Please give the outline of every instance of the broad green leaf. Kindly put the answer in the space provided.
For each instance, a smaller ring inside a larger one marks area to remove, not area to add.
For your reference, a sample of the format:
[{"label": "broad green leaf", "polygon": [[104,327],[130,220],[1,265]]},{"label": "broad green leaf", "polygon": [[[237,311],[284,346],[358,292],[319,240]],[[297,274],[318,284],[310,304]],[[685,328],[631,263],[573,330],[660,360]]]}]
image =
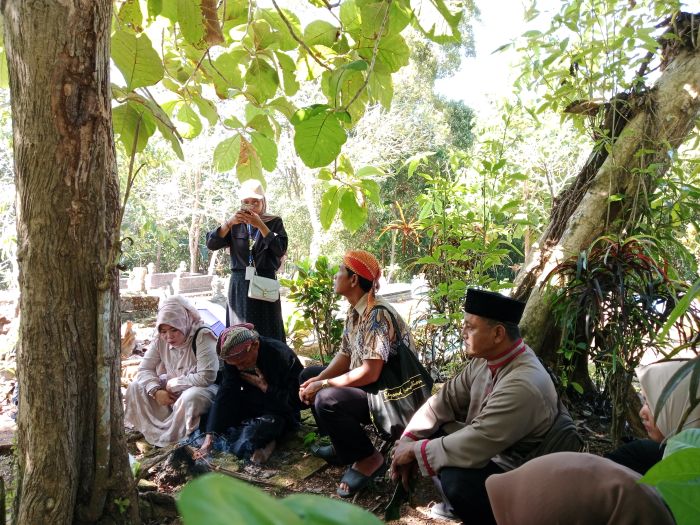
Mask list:
[{"label": "broad green leaf", "polygon": [[213,156],[214,168],[219,172],[224,172],[229,171],[234,168],[239,158],[241,147],[241,138],[239,134],[236,134],[220,142],[215,148]]},{"label": "broad green leaf", "polygon": [[360,178],[368,178],[370,177],[381,178],[385,176],[385,173],[380,169],[376,167],[372,166],[365,166],[356,171],[356,176]]},{"label": "broad green leaf", "polygon": [[[275,9],[261,9],[260,14],[279,34],[278,40],[279,44],[279,49],[283,51],[289,51],[298,48],[298,43],[292,35],[283,19]],[[285,18],[293,28],[296,35],[302,34],[299,18],[293,13],[286,9],[281,9]]]},{"label": "broad green leaf", "polygon": [[353,71],[366,71],[370,65],[364,60],[357,60],[342,66],[345,69]]},{"label": "broad green leaf", "polygon": [[367,207],[359,204],[356,199],[355,192],[351,190],[344,193],[341,197],[339,207],[342,221],[345,227],[352,233],[356,231],[366,222],[367,216]]},{"label": "broad green leaf", "polygon": [[667,457],[680,450],[688,448],[693,448],[700,449],[700,429],[696,428],[690,428],[684,430],[673,436],[668,440],[664,452],[664,457]]},{"label": "broad green leaf", "polygon": [[278,149],[276,143],[271,139],[260,133],[254,132],[251,135],[252,144],[259,156],[263,168],[268,171],[273,171],[277,164]]},{"label": "broad green leaf", "polygon": [[373,71],[370,75],[368,86],[368,94],[372,102],[379,102],[386,110],[390,109],[393,96],[393,86],[392,75],[380,73]]},{"label": "broad green leaf", "polygon": [[462,3],[456,0],[412,0],[411,4],[414,13],[416,24],[421,31],[429,38],[435,42],[442,43],[458,42],[462,39],[458,28],[462,15]]},{"label": "broad green leaf", "polygon": [[339,30],[335,25],[323,20],[315,20],[306,26],[304,30],[303,39],[308,46],[322,45],[330,48],[336,41],[338,36]]},{"label": "broad green leaf", "polygon": [[382,34],[398,34],[407,26],[411,19],[412,15],[411,11],[408,5],[401,5],[401,3],[396,1],[389,4],[385,2],[366,3],[361,6],[362,30],[363,35],[368,38],[376,38],[379,34],[386,11],[388,5],[389,7],[389,17],[386,22]]},{"label": "broad green leaf", "polygon": [[347,192],[347,187],[344,186],[332,185],[323,193],[321,200],[321,208],[319,213],[319,217],[322,227],[326,230],[328,230],[333,222],[337,213],[341,197]]},{"label": "broad green leaf", "polygon": [[[346,108],[350,114],[353,122],[357,122],[364,113],[367,101],[369,97],[365,88],[364,77],[363,72],[341,68],[331,72],[325,72],[322,77],[323,92],[327,94],[330,106],[341,108]],[[346,106],[352,101],[350,107]]]},{"label": "broad green leaf", "polygon": [[657,488],[661,494],[665,502],[672,512],[676,525],[697,525],[700,514],[700,477],[693,482],[663,482],[658,484]]},{"label": "broad green leaf", "polygon": [[337,158],[337,171],[346,173],[351,176],[355,175],[354,174],[354,169],[349,158],[346,155],[342,154]]},{"label": "broad green leaf", "polygon": [[143,16],[139,0],[125,0],[121,6],[118,13],[118,19],[132,29],[133,31],[138,32],[142,30]]},{"label": "broad green leaf", "polygon": [[327,168],[323,168],[318,172],[317,177],[318,180],[329,181],[333,179],[333,173]]},{"label": "broad green leaf", "polygon": [[326,105],[315,105],[298,110],[293,116],[292,123],[295,129],[294,144],[297,152],[302,160],[307,166],[312,168],[325,166],[335,159],[340,153],[341,149],[347,138],[346,133],[341,124],[339,118],[341,114],[335,112]]},{"label": "broad green leaf", "polygon": [[249,8],[249,0],[227,0],[223,4],[224,10],[222,19],[226,22],[230,22],[240,24],[245,23],[247,20]]},{"label": "broad green leaf", "polygon": [[164,74],[162,62],[153,47],[150,40],[146,34],[135,35],[128,32],[119,30],[112,37],[112,58],[115,64],[122,74],[129,90],[156,84],[162,79]]},{"label": "broad green leaf", "polygon": [[147,0],[147,9],[148,17],[152,19],[161,13],[163,6],[163,0]]},{"label": "broad green leaf", "polygon": [[208,64],[206,60],[203,63],[203,67],[212,78],[217,95],[222,99],[229,98],[229,90],[241,90],[244,84],[242,75],[248,63],[248,53],[241,49],[237,49],[230,52],[221,54],[212,64]]},{"label": "broad green leaf", "polygon": [[[402,67],[408,64],[410,51],[405,41],[401,35],[390,35],[380,40],[377,52],[377,60],[375,67],[379,73],[392,72],[396,72]],[[368,39],[362,39],[358,48],[358,54],[370,62],[374,49],[375,41]]]},{"label": "broad green leaf", "polygon": [[639,481],[649,485],[657,485],[661,482],[670,481],[691,481],[700,479],[700,448],[684,448],[666,457],[661,461],[652,467]]},{"label": "broad green leaf", "polygon": [[213,126],[218,122],[218,113],[215,104],[209,100],[202,97],[198,95],[192,96],[192,100],[198,108],[200,114],[205,118],[206,118],[210,125]]},{"label": "broad green leaf", "polygon": [[290,121],[297,110],[289,100],[283,97],[278,97],[280,98],[275,99],[268,104],[268,106],[278,111],[284,115]]},{"label": "broad green leaf", "polygon": [[177,115],[177,119],[185,125],[183,130],[180,132],[183,137],[188,138],[193,138],[199,135],[202,130],[202,124],[199,117],[192,107],[188,104],[183,104],[178,108]]},{"label": "broad green leaf", "polygon": [[234,129],[239,129],[243,127],[243,125],[239,119],[233,116],[226,118],[223,122],[223,124],[227,127]]},{"label": "broad green leaf", "polygon": [[373,202],[377,205],[381,205],[380,192],[380,187],[378,183],[373,180],[365,179],[360,182],[360,186],[368,199]]},{"label": "broad green leaf", "polygon": [[261,50],[271,47],[278,47],[278,41],[277,34],[273,32],[270,24],[264,20],[256,20],[251,23],[250,28],[252,32],[254,49]]},{"label": "broad green leaf", "polygon": [[361,507],[336,499],[332,499],[316,495],[302,494],[293,494],[281,500],[282,504],[295,512],[304,523],[320,525],[348,525],[352,524],[363,525],[382,525],[382,521],[374,515]]},{"label": "broad green leaf", "polygon": [[272,98],[276,94],[279,83],[279,78],[276,69],[271,66],[258,54],[251,62],[245,77],[246,87],[248,94],[255,98],[258,103],[262,103]]},{"label": "broad green leaf", "polygon": [[362,34],[362,22],[361,13],[355,1],[356,0],[346,0],[340,4],[340,19],[343,25],[344,30],[348,32],[357,42]]},{"label": "broad green leaf", "polygon": [[201,10],[201,0],[168,0],[171,1],[176,1],[178,12],[177,17],[181,32],[187,41],[196,48],[201,49],[206,49],[207,45],[204,40],[205,30],[203,16]]},{"label": "broad green leaf", "polygon": [[263,135],[270,139],[274,139],[276,136],[271,124],[270,123],[270,118],[265,114],[256,114],[247,122],[247,127],[254,129]]},{"label": "broad green leaf", "polygon": [[134,151],[134,144],[136,152],[141,152],[146,146],[149,138],[154,132],[156,127],[151,114],[144,106],[136,104],[132,102],[128,102],[112,109],[112,117],[114,132],[122,143],[126,151],[127,155],[131,156]]},{"label": "broad green leaf", "polygon": [[265,182],[262,172],[262,167],[260,159],[256,150],[248,141],[241,137],[240,155],[236,169],[238,179],[242,182],[246,180],[253,179],[260,180],[264,186]]},{"label": "broad green leaf", "polygon": [[299,83],[296,78],[296,65],[293,59],[286,54],[281,52],[277,52],[275,53],[282,71],[282,76],[284,91],[287,96],[293,96],[299,89]]},{"label": "broad green leaf", "polygon": [[253,485],[219,474],[208,473],[191,481],[182,489],[177,500],[177,507],[185,525],[205,524],[210,525],[250,524],[263,525],[300,525],[304,523],[295,512]]}]

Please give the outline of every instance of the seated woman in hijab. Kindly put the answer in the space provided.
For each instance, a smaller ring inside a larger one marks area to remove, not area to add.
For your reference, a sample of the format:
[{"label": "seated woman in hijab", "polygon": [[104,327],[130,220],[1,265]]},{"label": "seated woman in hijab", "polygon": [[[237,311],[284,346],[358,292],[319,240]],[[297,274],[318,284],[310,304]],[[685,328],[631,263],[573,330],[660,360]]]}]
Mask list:
[{"label": "seated woman in hijab", "polygon": [[202,321],[198,311],[183,296],[171,296],[163,302],[158,312],[156,323],[157,334],[141,362],[136,378],[128,387],[125,398],[125,424],[140,431],[148,442],[156,446],[166,446],[177,442],[198,428],[200,417],[208,411],[218,388],[215,384],[219,363],[216,351],[216,337],[207,324]]},{"label": "seated woman in hijab", "polygon": [[640,411],[640,416],[649,438],[635,440],[625,444],[605,456],[606,457],[643,475],[653,466],[662,459],[666,440],[680,431],[689,428],[700,428],[700,406],[695,407],[682,422],[690,406],[690,374],[678,384],[662,407],[656,422],[654,418],[654,413],[659,399],[663,390],[677,370],[688,361],[682,360],[673,360],[654,363],[635,369],[640,383],[645,402]]}]

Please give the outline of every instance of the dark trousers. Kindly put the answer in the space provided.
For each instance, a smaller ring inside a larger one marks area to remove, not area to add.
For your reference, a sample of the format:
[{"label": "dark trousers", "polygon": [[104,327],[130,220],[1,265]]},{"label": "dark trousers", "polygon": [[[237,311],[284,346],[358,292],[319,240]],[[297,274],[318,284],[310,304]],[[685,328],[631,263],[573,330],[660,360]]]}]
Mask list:
[{"label": "dark trousers", "polygon": [[[327,387],[317,392],[311,409],[321,434],[329,436],[339,458],[343,464],[350,464],[370,456],[375,450],[373,445],[362,426],[371,423],[367,395],[362,389],[351,387]],[[300,375],[300,383],[321,373],[326,368],[321,366],[312,366],[303,370]]]},{"label": "dark trousers", "polygon": [[467,525],[495,525],[496,521],[492,512],[485,485],[485,481],[490,475],[505,472],[491,460],[485,467],[479,469],[473,468],[443,467],[439,473],[439,477],[443,492],[453,509],[454,514]]}]

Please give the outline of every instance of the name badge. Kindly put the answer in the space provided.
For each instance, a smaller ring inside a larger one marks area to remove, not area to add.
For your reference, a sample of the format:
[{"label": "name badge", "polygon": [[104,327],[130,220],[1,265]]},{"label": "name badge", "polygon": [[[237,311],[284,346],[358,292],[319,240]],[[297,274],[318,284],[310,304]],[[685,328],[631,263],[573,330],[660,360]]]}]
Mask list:
[{"label": "name badge", "polygon": [[247,266],[245,272],[245,280],[251,280],[252,278],[255,274],[255,267],[251,266]]}]

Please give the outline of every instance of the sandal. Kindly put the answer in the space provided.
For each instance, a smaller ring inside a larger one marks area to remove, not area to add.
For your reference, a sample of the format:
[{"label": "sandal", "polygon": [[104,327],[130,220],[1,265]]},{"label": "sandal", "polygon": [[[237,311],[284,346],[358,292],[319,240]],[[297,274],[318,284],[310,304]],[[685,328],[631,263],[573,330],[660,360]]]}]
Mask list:
[{"label": "sandal", "polygon": [[324,460],[328,463],[332,465],[339,466],[344,465],[340,459],[333,445],[320,446],[318,445],[311,448],[311,454]]},{"label": "sandal", "polygon": [[340,497],[345,498],[351,497],[364,488],[371,481],[377,477],[381,477],[385,472],[387,468],[387,464],[383,462],[373,473],[368,476],[365,475],[351,467],[347,470],[339,482],[344,483],[348,485],[349,490],[345,491],[338,488],[336,492]]}]

